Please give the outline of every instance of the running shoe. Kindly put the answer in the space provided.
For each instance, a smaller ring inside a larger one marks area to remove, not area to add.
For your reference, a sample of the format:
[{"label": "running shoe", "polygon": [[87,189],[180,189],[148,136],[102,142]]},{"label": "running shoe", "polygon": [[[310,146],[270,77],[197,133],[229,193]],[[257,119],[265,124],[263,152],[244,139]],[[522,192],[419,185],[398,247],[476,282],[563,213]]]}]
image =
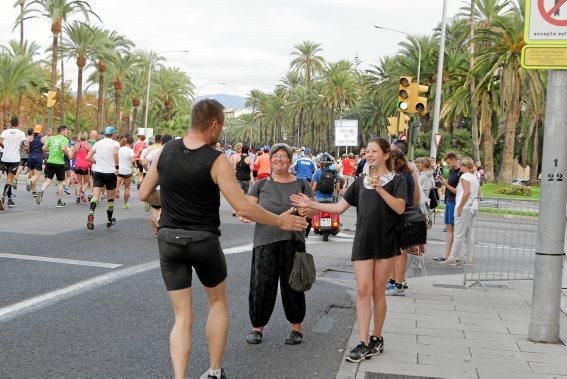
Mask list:
[{"label": "running shoe", "polygon": [[9,208],[13,208],[15,205],[15,204],[12,199],[13,198],[9,198],[7,203]]},{"label": "running shoe", "polygon": [[70,195],[71,193],[68,187],[66,186],[64,186],[63,189],[65,194]]},{"label": "running shoe", "polygon": [[405,296],[405,290],[402,288],[398,288],[395,284],[392,289],[387,289],[385,295],[388,296]]},{"label": "running shoe", "polygon": [[64,208],[68,205],[60,200],[58,200],[57,203],[56,207],[59,208]]},{"label": "running shoe", "polygon": [[226,379],[226,375],[224,371],[225,370],[221,368],[221,372],[219,377],[219,375],[213,375],[209,374],[207,375],[207,379]]},{"label": "running shoe", "polygon": [[43,195],[43,191],[39,191],[38,193],[37,191],[36,202],[39,206],[40,205],[42,200]]},{"label": "running shoe", "polygon": [[2,196],[0,199],[0,205],[1,203],[3,210],[4,208],[4,206],[6,202],[6,196]]},{"label": "running shoe", "polygon": [[144,208],[145,212],[149,212],[150,211],[150,207],[149,203],[145,202],[144,204]]},{"label": "running shoe", "polygon": [[459,262],[459,260],[455,259],[447,258],[447,259],[441,262],[440,263],[441,266],[451,267],[455,267],[458,266]]},{"label": "running shoe", "polygon": [[26,191],[29,191],[27,192],[31,191],[32,187],[31,181],[29,179],[26,184]]},{"label": "running shoe", "polygon": [[79,197],[77,197],[75,202],[77,205],[81,203],[81,198]]},{"label": "running shoe", "polygon": [[407,281],[404,281],[402,284],[402,288],[404,289],[408,289],[409,287]]},{"label": "running shoe", "polygon": [[108,220],[106,224],[107,228],[109,228],[116,224],[116,218],[111,218],[113,219]]},{"label": "running shoe", "polygon": [[14,190],[17,190],[17,179],[14,179],[12,186]]},{"label": "running shoe", "polygon": [[125,203],[122,205],[122,209],[130,209],[130,205],[129,203]]},{"label": "running shoe", "polygon": [[94,230],[94,214],[90,213],[89,212],[87,219],[87,229],[92,230]]},{"label": "running shoe", "polygon": [[383,352],[384,348],[384,341],[383,337],[371,336],[370,335],[369,344],[370,352],[367,356],[374,356],[379,354]]},{"label": "running shoe", "polygon": [[89,199],[85,196],[84,192],[81,192],[80,198],[83,203],[85,203],[89,201],[91,200]]},{"label": "running shoe", "polygon": [[0,210],[4,210],[4,208],[3,201],[0,201]]},{"label": "running shoe", "polygon": [[394,289],[395,289],[395,283],[392,283],[388,282],[386,288],[386,292],[390,291]]},{"label": "running shoe", "polygon": [[360,342],[346,357],[345,360],[354,363],[358,363],[365,359],[369,359],[370,358],[369,353],[370,355],[371,351],[370,347],[365,344],[364,342]]},{"label": "running shoe", "polygon": [[37,192],[32,192],[32,196],[33,198],[37,198]]}]

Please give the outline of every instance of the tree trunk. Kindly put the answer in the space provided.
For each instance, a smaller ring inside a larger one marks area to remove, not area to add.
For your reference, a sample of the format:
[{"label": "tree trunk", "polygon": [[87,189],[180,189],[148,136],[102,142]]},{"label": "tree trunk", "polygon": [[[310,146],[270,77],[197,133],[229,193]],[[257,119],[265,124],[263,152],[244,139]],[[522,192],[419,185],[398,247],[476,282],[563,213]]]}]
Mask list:
[{"label": "tree trunk", "polygon": [[132,119],[130,129],[130,134],[133,135],[135,134],[136,128],[137,114],[138,110],[138,106],[134,106],[133,109]]},{"label": "tree trunk", "polygon": [[540,151],[539,145],[540,147],[539,134],[539,129],[541,125],[540,121],[536,119],[534,127],[533,139],[532,152],[532,156],[530,168],[530,173],[529,184],[532,186],[536,186],[538,183],[538,178],[540,158]]},{"label": "tree trunk", "polygon": [[482,131],[483,151],[484,155],[482,164],[484,169],[486,178],[488,182],[494,182],[495,175],[494,172],[494,140],[492,132],[492,98],[490,92],[484,92],[481,97],[481,111],[480,120]]},{"label": "tree trunk", "polygon": [[122,132],[122,128],[120,126],[121,122],[120,118],[121,106],[120,104],[121,100],[121,91],[117,90],[116,92],[115,90],[115,126],[119,132]]},{"label": "tree trunk", "polygon": [[98,100],[98,104],[97,102],[98,107],[97,128],[99,132],[102,130],[104,123],[105,114],[104,105],[104,74],[103,72],[99,72],[99,77]]},{"label": "tree trunk", "polygon": [[[58,45],[58,33],[53,32],[52,41],[52,53],[51,66],[50,91],[56,91],[57,71],[57,67],[58,59],[57,55]],[[48,108],[48,113],[47,128],[53,128],[53,121],[54,107]],[[54,29],[54,26],[51,27]]]},{"label": "tree trunk", "polygon": [[514,158],[514,151],[517,125],[520,115],[520,81],[518,68],[514,68],[514,72],[510,77],[513,81],[511,95],[512,96],[506,119],[506,126],[504,138],[504,145],[502,155],[502,160],[498,177],[497,182],[501,183],[510,184],[512,181]]},{"label": "tree trunk", "polygon": [[19,2],[20,8],[20,19],[21,17],[20,24],[20,48],[23,48],[24,42],[24,11],[25,1],[21,1]]},{"label": "tree trunk", "polygon": [[[478,100],[475,96],[476,88],[475,80],[474,76],[471,76],[470,86],[471,102],[471,117],[472,149],[472,157],[475,163],[480,161],[480,153],[479,149],[480,145],[478,118]],[[474,18],[475,0],[470,0],[470,10],[471,8],[469,23],[470,21],[470,70],[472,70],[474,66],[475,43],[474,38],[475,23]]]},{"label": "tree trunk", "polygon": [[81,66],[78,61],[77,65],[78,69],[77,92],[76,104],[75,115],[75,133],[77,136],[80,132],[81,110],[82,102],[83,80],[83,70],[84,66]]},{"label": "tree trunk", "polygon": [[[64,117],[65,114],[64,103],[64,58],[62,54],[60,58],[61,76],[61,84],[60,89],[61,87],[59,98],[60,118],[60,122],[62,125],[65,124]],[[63,40],[63,33],[59,33],[59,42],[60,46],[62,46]]]}]

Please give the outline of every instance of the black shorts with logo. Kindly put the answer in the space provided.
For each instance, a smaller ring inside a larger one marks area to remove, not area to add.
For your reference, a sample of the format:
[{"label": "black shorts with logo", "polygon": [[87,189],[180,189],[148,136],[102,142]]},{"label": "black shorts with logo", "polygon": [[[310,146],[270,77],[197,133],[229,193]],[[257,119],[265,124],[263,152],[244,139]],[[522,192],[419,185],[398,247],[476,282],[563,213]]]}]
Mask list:
[{"label": "black shorts with logo", "polygon": [[17,172],[19,166],[19,162],[2,162],[3,169],[7,174],[11,174],[15,175]]},{"label": "black shorts with logo", "polygon": [[84,168],[75,168],[75,171],[74,171],[76,175],[81,175],[86,176],[91,174],[91,172],[90,168],[82,169]]},{"label": "black shorts with logo", "polygon": [[161,228],[158,234],[158,243],[162,276],[168,291],[190,288],[192,283],[192,269],[194,268],[202,284],[209,288],[216,287],[227,278],[227,268],[224,254],[221,248],[218,235],[211,232],[179,229]]},{"label": "black shorts with logo", "polygon": [[65,179],[65,165],[63,164],[58,164],[46,163],[45,168],[45,177],[52,180],[55,176],[57,181],[64,181]]},{"label": "black shorts with logo", "polygon": [[115,190],[117,185],[117,176],[113,173],[107,173],[93,172],[93,187],[97,187],[101,188],[106,187],[107,190]]}]

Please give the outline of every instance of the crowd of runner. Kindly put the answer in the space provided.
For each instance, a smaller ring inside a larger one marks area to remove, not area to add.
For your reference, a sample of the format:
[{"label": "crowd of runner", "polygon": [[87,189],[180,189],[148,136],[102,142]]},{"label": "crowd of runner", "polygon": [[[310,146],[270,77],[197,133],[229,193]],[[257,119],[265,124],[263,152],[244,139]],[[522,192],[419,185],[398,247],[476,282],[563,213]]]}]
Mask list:
[{"label": "crowd of runner", "polygon": [[[250,344],[261,344],[265,327],[273,310],[279,285],[291,331],[284,343],[291,345],[301,344],[303,339],[302,324],[306,309],[304,295],[291,290],[287,284],[296,251],[304,250],[310,227],[310,218],[319,210],[340,214],[352,206],[357,208],[357,224],[352,254],[357,284],[357,316],[361,341],[346,357],[347,361],[358,362],[383,352],[384,344],[381,332],[386,314],[385,295],[405,296],[408,250],[399,249],[393,230],[407,207],[417,206],[428,218],[444,197],[447,246],[445,254],[435,259],[446,265],[468,264],[461,261],[461,246],[471,222],[475,198],[484,179],[482,170],[469,158],[459,159],[450,152],[440,165],[435,158],[423,157],[411,162],[406,158],[407,142],[374,138],[357,151],[340,155],[324,152],[314,154],[309,147],[292,147],[283,143],[255,148],[241,143],[223,146],[219,142],[224,122],[223,106],[213,100],[204,100],[194,105],[190,132],[183,138],[166,134],[153,137],[120,135],[113,126],[70,137],[70,130],[64,124],[53,131],[38,124],[24,132],[15,116],[0,135],[2,173],[6,178],[0,203],[0,210],[14,207],[19,178],[25,177],[25,191],[18,196],[33,196],[37,205],[47,202],[46,190],[53,183],[56,187],[56,208],[66,208],[65,196],[74,196],[76,205],[89,204],[85,214],[87,228],[93,231],[96,208],[105,200],[106,225],[109,229],[117,222],[114,216],[115,200],[122,198],[122,210],[131,208],[131,187],[138,187],[138,196],[151,215],[151,222],[159,247],[162,273],[175,313],[175,323],[171,335],[171,354],[176,378],[185,376],[191,343],[191,267],[195,270],[209,297],[210,315],[206,326],[211,362],[208,378],[225,378],[221,365],[227,337],[228,317],[225,289],[226,265],[218,237],[220,221],[220,191],[232,207],[232,215],[244,222],[256,221],[250,290],[250,316],[252,329],[245,339]],[[369,328],[372,317],[374,321],[372,333]]]}]

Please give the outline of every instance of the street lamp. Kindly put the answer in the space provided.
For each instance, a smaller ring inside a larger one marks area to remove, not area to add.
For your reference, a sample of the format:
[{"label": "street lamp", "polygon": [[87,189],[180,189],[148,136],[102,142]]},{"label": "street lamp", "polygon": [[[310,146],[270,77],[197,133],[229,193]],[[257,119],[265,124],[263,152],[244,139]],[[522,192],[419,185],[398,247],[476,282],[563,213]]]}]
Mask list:
[{"label": "street lamp", "polygon": [[[148,70],[147,86],[146,99],[145,109],[144,122],[144,135],[147,136],[147,126],[148,120],[149,104],[150,98],[149,100],[150,93],[151,79],[151,75],[154,62],[153,61],[154,56],[152,56],[152,51],[150,51],[150,58]],[[188,53],[188,50],[168,50],[155,53],[155,58],[159,57],[159,55],[167,53]]]},{"label": "street lamp", "polygon": [[201,89],[207,86],[218,85],[226,85],[226,82],[209,82],[211,83],[206,83],[198,87],[195,97],[194,96],[195,101],[197,101],[199,93]]},{"label": "street lamp", "polygon": [[[420,43],[417,39],[413,39],[416,44],[418,48],[418,59],[417,78],[417,82],[419,85],[420,81],[420,76],[421,64],[422,52]],[[375,28],[378,29],[384,30],[401,34],[411,37],[409,33],[402,31],[390,28],[377,25],[374,25]]]}]

